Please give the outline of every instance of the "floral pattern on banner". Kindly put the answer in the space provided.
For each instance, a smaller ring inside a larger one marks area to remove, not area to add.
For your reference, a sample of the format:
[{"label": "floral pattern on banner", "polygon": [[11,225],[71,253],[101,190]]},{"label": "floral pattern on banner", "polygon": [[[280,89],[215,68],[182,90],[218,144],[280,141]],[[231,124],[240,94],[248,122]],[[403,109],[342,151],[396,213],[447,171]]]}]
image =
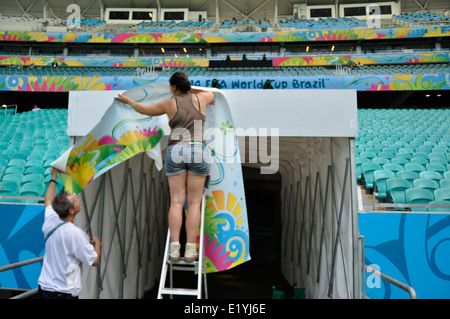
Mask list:
[{"label": "floral pattern on banner", "polygon": [[406,28],[371,29],[321,30],[310,31],[306,30],[274,32],[222,33],[180,33],[174,32],[170,33],[166,32],[160,33],[69,33],[4,31],[0,31],[0,41],[72,42],[81,43],[214,43],[271,42],[314,41],[359,40],[386,39],[420,38],[429,37],[445,37],[450,36],[450,26],[432,26],[428,27]]},{"label": "floral pattern on banner", "polygon": [[[209,66],[209,58],[177,58],[147,57],[134,58],[102,57],[56,57],[0,56],[0,65],[41,66],[50,66],[55,61],[59,66],[68,67],[139,67],[143,68],[150,67],[170,67],[205,68]],[[340,55],[338,54],[322,56],[318,55],[273,57],[266,57],[272,60],[273,67],[299,66],[315,66],[348,65],[362,63],[365,65],[388,64],[439,63],[446,63],[450,62],[450,53],[433,53],[369,54],[360,55],[356,54],[348,54]]]}]

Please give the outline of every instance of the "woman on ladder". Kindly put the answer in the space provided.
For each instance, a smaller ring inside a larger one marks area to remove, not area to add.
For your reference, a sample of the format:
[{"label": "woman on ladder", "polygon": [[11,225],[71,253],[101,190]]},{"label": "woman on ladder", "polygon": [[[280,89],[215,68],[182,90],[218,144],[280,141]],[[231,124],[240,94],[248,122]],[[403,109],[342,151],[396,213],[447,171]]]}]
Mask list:
[{"label": "woman on ladder", "polygon": [[172,129],[166,153],[165,168],[168,179],[170,192],[169,227],[171,240],[169,258],[173,261],[178,261],[180,257],[180,233],[182,225],[184,204],[187,199],[186,234],[186,242],[184,258],[187,262],[197,260],[198,256],[196,241],[200,220],[200,212],[201,200],[206,178],[209,173],[209,160],[205,158],[204,145],[204,129],[206,106],[214,101],[214,92],[192,89],[187,75],[182,72],[174,72],[169,81],[169,86],[174,98],[160,101],[150,105],[144,105],[120,94],[115,99],[134,108],[137,112],[151,116],[167,114],[169,118],[169,125]]}]

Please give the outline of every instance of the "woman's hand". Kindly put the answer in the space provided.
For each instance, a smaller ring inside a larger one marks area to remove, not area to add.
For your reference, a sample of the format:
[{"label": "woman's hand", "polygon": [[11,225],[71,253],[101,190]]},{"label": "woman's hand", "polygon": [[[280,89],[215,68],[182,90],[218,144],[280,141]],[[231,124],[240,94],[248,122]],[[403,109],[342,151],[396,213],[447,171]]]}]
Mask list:
[{"label": "woman's hand", "polygon": [[120,94],[117,94],[119,95],[115,98],[116,100],[125,104],[131,104],[129,103],[133,102],[133,100],[126,96],[124,96]]}]

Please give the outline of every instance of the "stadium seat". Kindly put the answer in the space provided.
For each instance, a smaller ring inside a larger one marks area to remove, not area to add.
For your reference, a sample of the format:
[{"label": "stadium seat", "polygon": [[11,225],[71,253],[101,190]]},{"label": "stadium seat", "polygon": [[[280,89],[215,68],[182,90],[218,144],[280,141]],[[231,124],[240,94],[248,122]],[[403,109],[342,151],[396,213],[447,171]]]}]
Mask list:
[{"label": "stadium seat", "polygon": [[29,196],[40,197],[44,196],[45,188],[44,183],[39,183],[32,182],[22,185],[19,189],[19,195],[22,196]]},{"label": "stadium seat", "polygon": [[20,186],[23,186],[24,184],[32,182],[33,183],[41,183],[41,185],[44,181],[44,177],[43,174],[39,174],[35,173],[34,174],[30,174],[24,175],[20,181]]},{"label": "stadium seat", "polygon": [[386,158],[390,160],[395,157],[395,154],[390,152],[384,151],[378,153],[378,157],[382,158]]},{"label": "stadium seat", "polygon": [[404,165],[408,164],[409,163],[411,162],[408,159],[399,157],[394,157],[396,158],[391,159],[391,163],[394,164],[400,165],[404,167]]},{"label": "stadium seat", "polygon": [[34,166],[35,167],[42,167],[43,165],[43,161],[41,160],[27,160],[25,164],[25,168]]},{"label": "stadium seat", "polygon": [[377,157],[377,154],[373,152],[367,151],[360,153],[360,155],[361,157],[366,158],[371,160],[376,157]]},{"label": "stadium seat", "polygon": [[18,189],[19,189],[19,185],[17,182],[13,181],[4,181],[0,182],[0,195],[5,194],[17,193]]},{"label": "stadium seat", "polygon": [[441,173],[434,171],[424,171],[419,173],[420,178],[427,179],[433,179],[437,181],[438,183],[442,178],[443,180],[443,177]]},{"label": "stadium seat", "polygon": [[441,188],[434,190],[434,194],[435,200],[442,201],[450,201],[450,187],[446,188]]},{"label": "stadium seat", "polygon": [[406,172],[407,171],[412,171],[420,173],[421,172],[425,171],[425,167],[424,166],[419,164],[409,163],[410,164],[405,164],[404,168]]},{"label": "stadium seat", "polygon": [[362,178],[362,169],[361,167],[363,163],[369,163],[370,161],[370,159],[363,157],[358,157],[355,159],[356,165],[356,172],[357,180],[361,180]]},{"label": "stadium seat", "polygon": [[[427,204],[431,201],[434,200],[434,196],[432,192],[430,190],[419,188],[410,188],[405,191],[406,199],[406,203],[411,204]],[[411,210],[414,211],[426,211],[426,208],[418,207],[412,207]]]},{"label": "stadium seat", "polygon": [[411,157],[410,163],[414,164],[418,164],[424,166],[425,166],[430,163],[429,162],[428,159],[427,159],[423,157],[413,157],[412,159]]},{"label": "stadium seat", "polygon": [[426,170],[429,171],[430,171],[438,172],[442,174],[447,171],[446,170],[445,166],[441,164],[431,163],[426,165]]},{"label": "stadium seat", "polygon": [[14,159],[10,159],[10,160],[7,165],[7,167],[24,167],[26,162],[25,159],[20,159],[16,158]]},{"label": "stadium seat", "polygon": [[430,164],[439,164],[444,166],[448,164],[448,163],[447,159],[441,158],[431,158],[430,160]]},{"label": "stadium seat", "polygon": [[378,164],[382,165],[390,163],[390,160],[388,158],[376,157],[372,159],[372,162]]},{"label": "stadium seat", "polygon": [[373,175],[374,171],[383,169],[382,168],[382,166],[378,164],[370,162],[368,163],[363,163],[361,167],[362,169],[362,174],[364,178],[366,188],[372,189],[373,187]]},{"label": "stadium seat", "polygon": [[439,189],[439,183],[435,180],[431,179],[427,179],[419,178],[420,179],[415,179],[413,182],[413,187],[416,188],[422,188],[430,190],[434,195],[434,190]]},{"label": "stadium seat", "polygon": [[389,170],[377,170],[373,172],[374,180],[375,185],[378,192],[378,197],[381,198],[387,198],[387,189],[386,180],[391,178],[395,178],[396,174],[393,172]]},{"label": "stadium seat", "polygon": [[450,178],[447,178],[440,180],[440,187],[443,188],[450,188]]},{"label": "stadium seat", "polygon": [[395,177],[397,178],[391,178],[386,180],[386,185],[387,191],[390,197],[394,203],[406,203],[406,193],[405,195],[406,190],[410,188],[410,184],[406,179]]},{"label": "stadium seat", "polygon": [[404,167],[402,165],[389,163],[384,165],[383,164],[383,169],[386,170],[388,170],[396,173],[404,170]]}]

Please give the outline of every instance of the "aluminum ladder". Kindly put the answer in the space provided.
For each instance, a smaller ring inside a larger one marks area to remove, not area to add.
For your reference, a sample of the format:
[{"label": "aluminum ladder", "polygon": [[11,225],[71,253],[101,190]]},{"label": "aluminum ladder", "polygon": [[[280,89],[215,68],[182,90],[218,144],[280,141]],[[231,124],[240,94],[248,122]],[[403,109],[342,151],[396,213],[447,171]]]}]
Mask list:
[{"label": "aluminum ladder", "polygon": [[[185,261],[182,256],[179,261],[175,262],[169,260],[170,230],[168,230],[165,248],[163,265],[162,268],[157,299],[162,299],[164,295],[170,295],[170,298],[173,298],[173,295],[196,296],[198,300],[202,298],[202,283],[204,284],[205,296],[206,300],[208,298],[206,276],[206,269],[204,251],[204,223],[205,201],[206,192],[204,190],[202,195],[200,229],[199,252],[198,261],[191,262]],[[173,270],[182,271],[192,271],[197,272],[197,288],[173,288]],[[165,287],[168,270],[170,272],[169,287]]]}]

